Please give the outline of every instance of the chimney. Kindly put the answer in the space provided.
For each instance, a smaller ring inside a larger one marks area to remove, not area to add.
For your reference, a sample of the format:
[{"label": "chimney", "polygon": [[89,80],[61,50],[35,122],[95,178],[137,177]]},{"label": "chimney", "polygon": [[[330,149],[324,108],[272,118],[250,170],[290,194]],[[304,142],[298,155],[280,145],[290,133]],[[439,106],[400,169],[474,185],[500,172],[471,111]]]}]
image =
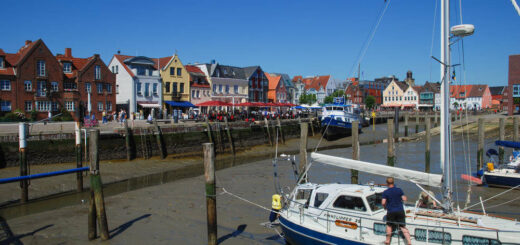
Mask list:
[{"label": "chimney", "polygon": [[25,45],[28,45],[32,43],[32,41],[30,40],[26,40],[25,43]]},{"label": "chimney", "polygon": [[65,48],[65,57],[72,57],[71,50],[71,48]]},{"label": "chimney", "polygon": [[122,52],[119,50],[118,49],[117,54],[120,54]]}]

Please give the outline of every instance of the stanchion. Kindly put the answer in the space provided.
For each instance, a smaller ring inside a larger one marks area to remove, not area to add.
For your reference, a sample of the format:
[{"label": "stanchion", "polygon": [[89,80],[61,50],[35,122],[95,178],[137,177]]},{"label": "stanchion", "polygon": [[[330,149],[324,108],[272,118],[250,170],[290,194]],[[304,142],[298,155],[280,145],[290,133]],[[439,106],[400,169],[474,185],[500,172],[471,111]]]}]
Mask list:
[{"label": "stanchion", "polygon": [[204,168],[205,184],[206,196],[207,218],[208,240],[208,245],[217,245],[217,223],[216,194],[215,177],[214,154],[214,148],[212,143],[203,143],[204,159]]}]

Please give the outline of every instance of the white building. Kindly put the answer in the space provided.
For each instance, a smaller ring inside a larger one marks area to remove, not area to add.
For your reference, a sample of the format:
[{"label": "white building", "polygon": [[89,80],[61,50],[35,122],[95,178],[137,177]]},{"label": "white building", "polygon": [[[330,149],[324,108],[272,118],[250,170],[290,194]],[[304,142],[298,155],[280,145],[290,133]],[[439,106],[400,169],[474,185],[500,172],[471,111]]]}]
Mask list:
[{"label": "white building", "polygon": [[113,56],[108,66],[111,71],[116,74],[116,103],[120,106],[127,107],[129,113],[140,113],[141,119],[151,113],[160,113],[160,109],[162,104],[162,81],[154,59],[142,56],[129,56],[117,54]]}]

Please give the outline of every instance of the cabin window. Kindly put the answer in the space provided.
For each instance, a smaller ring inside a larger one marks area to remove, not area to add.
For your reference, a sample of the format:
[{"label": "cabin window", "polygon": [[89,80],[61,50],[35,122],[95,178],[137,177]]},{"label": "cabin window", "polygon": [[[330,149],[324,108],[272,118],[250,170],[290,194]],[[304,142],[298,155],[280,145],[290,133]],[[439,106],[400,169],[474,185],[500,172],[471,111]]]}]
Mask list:
[{"label": "cabin window", "polygon": [[374,223],[373,230],[374,230],[374,234],[377,235],[386,235],[386,224],[380,223]]},{"label": "cabin window", "polygon": [[[428,242],[432,243],[447,244],[451,244],[451,235],[450,233],[437,231],[429,230],[428,233]],[[427,234],[426,233],[426,229],[421,229],[417,228],[416,230],[415,228],[415,239],[418,241],[426,241]]]},{"label": "cabin window", "polygon": [[326,107],[326,110],[333,110],[332,107]]},{"label": "cabin window", "polygon": [[[310,198],[312,194],[312,189],[299,189],[296,196],[296,200],[304,200],[305,202],[305,208],[307,208],[309,206]],[[302,204],[301,202],[298,203]]]},{"label": "cabin window", "polygon": [[328,196],[328,193],[316,193],[316,195],[314,201],[314,207],[319,207],[324,201]]},{"label": "cabin window", "polygon": [[337,208],[354,210],[357,211],[365,211],[367,210],[364,204],[362,199],[359,197],[355,197],[342,195],[336,199],[333,205],[333,207]]},{"label": "cabin window", "polygon": [[374,211],[380,210],[383,209],[382,202],[382,194],[380,193],[376,193],[378,194],[371,195],[367,197],[367,201],[369,205],[371,210]]},{"label": "cabin window", "polygon": [[465,245],[473,245],[480,244],[493,245],[497,245],[501,244],[500,241],[499,241],[495,239],[484,238],[480,237],[470,236],[464,235],[462,238],[462,244]]}]

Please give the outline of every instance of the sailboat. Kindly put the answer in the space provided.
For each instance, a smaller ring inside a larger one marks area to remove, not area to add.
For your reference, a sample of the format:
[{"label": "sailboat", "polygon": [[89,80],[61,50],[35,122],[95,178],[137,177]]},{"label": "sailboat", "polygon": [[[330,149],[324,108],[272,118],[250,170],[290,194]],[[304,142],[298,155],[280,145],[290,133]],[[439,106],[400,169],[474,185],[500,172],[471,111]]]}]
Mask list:
[{"label": "sailboat", "polygon": [[[314,161],[342,168],[357,170],[411,182],[424,191],[423,186],[441,188],[443,195],[442,200],[438,200],[432,195],[428,193],[432,199],[439,203],[440,209],[421,208],[417,205],[404,207],[406,218],[406,225],[412,238],[412,244],[520,244],[520,223],[515,220],[478,213],[461,211],[452,201],[453,187],[451,168],[452,166],[449,101],[450,93],[450,57],[449,0],[441,0],[442,19],[441,30],[442,35],[441,44],[442,103],[441,108],[441,162],[443,174],[433,174],[333,156],[317,153],[310,153],[310,163],[301,174],[296,186],[285,198],[283,207],[279,211],[279,223],[288,244],[383,244],[386,239],[386,212],[381,204],[382,194],[387,188],[370,183],[366,185],[350,184],[326,184],[306,183],[306,176]],[[470,35],[473,31],[473,25],[462,25],[451,28],[453,36]],[[391,244],[399,244],[403,241],[399,233],[394,232]]]}]

